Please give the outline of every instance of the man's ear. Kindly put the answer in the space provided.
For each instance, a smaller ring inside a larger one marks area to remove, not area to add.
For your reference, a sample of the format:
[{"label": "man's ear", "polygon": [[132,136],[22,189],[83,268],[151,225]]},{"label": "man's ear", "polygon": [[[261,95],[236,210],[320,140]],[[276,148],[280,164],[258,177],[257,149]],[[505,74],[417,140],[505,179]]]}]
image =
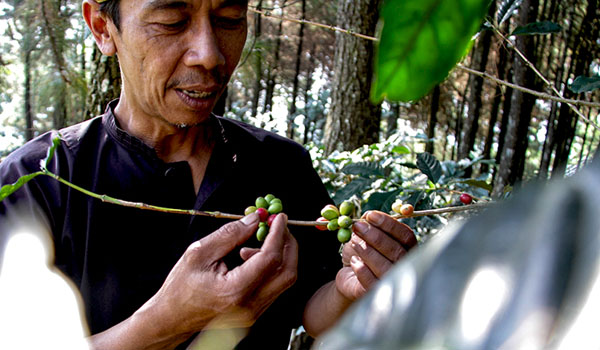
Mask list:
[{"label": "man's ear", "polygon": [[[82,4],[82,12],[86,23],[94,37],[97,45],[100,50],[104,55],[111,56],[116,53],[116,47],[114,41],[113,35],[109,29],[109,19],[104,14],[99,11],[99,4],[93,0],[84,0]],[[113,24],[112,29],[116,29]]]}]

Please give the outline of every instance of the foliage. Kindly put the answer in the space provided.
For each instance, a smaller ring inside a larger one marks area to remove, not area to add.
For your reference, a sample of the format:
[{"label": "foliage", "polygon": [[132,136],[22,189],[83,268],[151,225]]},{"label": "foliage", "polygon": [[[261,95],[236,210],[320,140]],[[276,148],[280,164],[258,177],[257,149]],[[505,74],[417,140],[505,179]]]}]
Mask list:
[{"label": "foliage", "polygon": [[446,78],[448,73],[465,54],[471,45],[471,39],[480,27],[483,17],[487,11],[487,1],[451,0],[447,1],[427,0],[391,0],[384,3],[381,16],[383,27],[376,60],[372,96],[373,101],[380,101],[385,97],[391,100],[409,101],[419,99],[437,84]]},{"label": "foliage", "polygon": [[582,76],[578,76],[573,82],[573,83],[569,85],[569,89],[575,93],[590,92],[600,88],[600,76],[588,77]]},{"label": "foliage", "polygon": [[[353,200],[362,213],[371,210],[379,210],[391,213],[391,205],[398,199],[411,204],[418,210],[422,210],[460,205],[459,198],[460,193],[466,192],[480,199],[489,199],[491,189],[488,173],[474,179],[464,177],[466,169],[478,163],[494,163],[481,159],[470,161],[445,161],[441,162],[429,153],[414,152],[409,145],[414,141],[397,133],[382,142],[361,147],[351,152],[335,152],[328,157],[323,157],[323,149],[313,145],[308,147],[314,160],[314,165],[324,182],[334,201],[338,205],[345,200]],[[416,230],[422,239],[437,230],[448,221],[449,216],[426,216],[407,219],[403,220]]]},{"label": "foliage", "polygon": [[562,27],[556,23],[549,21],[545,21],[541,22],[528,23],[527,25],[517,27],[510,35],[529,35],[546,34],[559,33],[562,29]]}]

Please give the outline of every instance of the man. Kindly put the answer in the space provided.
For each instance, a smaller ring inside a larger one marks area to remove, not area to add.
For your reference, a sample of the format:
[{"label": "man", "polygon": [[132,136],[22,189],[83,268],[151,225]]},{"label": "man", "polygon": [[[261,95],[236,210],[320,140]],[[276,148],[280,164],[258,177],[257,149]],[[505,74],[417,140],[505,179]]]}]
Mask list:
[{"label": "man", "polygon": [[[70,189],[49,178],[41,177],[7,199],[8,203],[0,205],[0,214],[23,202],[39,204],[54,236],[57,266],[73,279],[83,296],[94,349],[164,349],[184,346],[195,334],[210,328],[250,328],[248,336],[238,345],[244,349],[280,349],[286,347],[290,328],[302,324],[313,337],[332,325],[344,310],[382,276],[416,241],[410,229],[383,213],[372,212],[354,226],[355,234],[344,250],[344,265],[340,266],[334,234],[321,236],[315,229],[287,228],[287,215],[278,214],[262,247],[252,237],[259,223],[256,213],[224,225],[223,220],[142,211],[97,201]],[[272,193],[283,200],[284,211],[295,219],[313,220],[329,198],[303,147],[270,133],[210,114],[239,60],[246,37],[247,0],[109,0],[103,1],[83,0],[83,15],[102,53],[108,55],[118,55],[123,83],[120,99],[111,103],[103,116],[61,131],[63,141],[49,170],[89,190],[119,198],[162,206],[239,213],[258,196]],[[36,171],[54,134],[46,134],[13,153],[0,167],[1,184],[14,182],[19,176]]]}]

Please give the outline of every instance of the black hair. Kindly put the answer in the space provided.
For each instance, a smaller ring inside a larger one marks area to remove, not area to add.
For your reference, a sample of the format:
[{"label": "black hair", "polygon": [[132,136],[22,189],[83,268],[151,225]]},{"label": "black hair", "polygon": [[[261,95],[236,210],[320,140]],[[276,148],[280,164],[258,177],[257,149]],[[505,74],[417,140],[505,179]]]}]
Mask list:
[{"label": "black hair", "polygon": [[120,32],[120,0],[109,0],[100,4],[99,10],[110,18],[119,32]]}]

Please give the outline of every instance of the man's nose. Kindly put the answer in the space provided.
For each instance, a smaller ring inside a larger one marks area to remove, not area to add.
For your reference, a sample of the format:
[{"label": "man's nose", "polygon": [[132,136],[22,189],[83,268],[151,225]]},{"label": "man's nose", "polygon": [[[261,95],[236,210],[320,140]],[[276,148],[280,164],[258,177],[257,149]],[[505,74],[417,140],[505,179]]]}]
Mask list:
[{"label": "man's nose", "polygon": [[188,49],[184,56],[183,61],[187,66],[201,66],[207,70],[211,70],[220,65],[225,65],[225,58],[222,54],[218,39],[213,30],[211,22],[207,20],[202,22],[189,33],[188,45]]}]

